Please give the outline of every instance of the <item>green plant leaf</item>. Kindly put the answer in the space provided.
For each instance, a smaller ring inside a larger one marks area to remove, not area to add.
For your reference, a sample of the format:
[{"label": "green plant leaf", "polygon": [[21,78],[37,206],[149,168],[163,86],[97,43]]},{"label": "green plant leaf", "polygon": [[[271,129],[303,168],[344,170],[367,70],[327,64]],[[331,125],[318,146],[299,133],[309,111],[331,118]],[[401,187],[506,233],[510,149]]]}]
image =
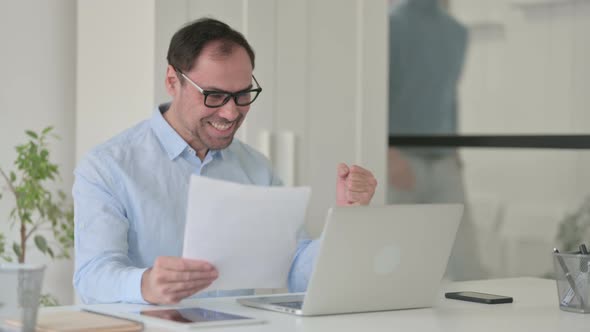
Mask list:
[{"label": "green plant leaf", "polygon": [[37,235],[34,237],[34,241],[37,247],[41,252],[46,253],[47,253],[48,249],[48,247],[46,239],[41,235]]},{"label": "green plant leaf", "polygon": [[5,238],[4,234],[0,233],[0,257],[4,257],[5,249]]},{"label": "green plant leaf", "polygon": [[20,257],[21,255],[21,249],[19,245],[15,242],[13,244],[13,250],[17,257]]},{"label": "green plant leaf", "polygon": [[43,128],[42,134],[44,135],[50,132],[53,128],[53,126],[50,126],[46,127],[44,130]]},{"label": "green plant leaf", "polygon": [[30,130],[27,130],[25,131],[27,135],[35,139],[38,139],[38,135],[34,132]]},{"label": "green plant leaf", "polygon": [[[56,182],[50,180],[60,180],[58,165],[51,162],[50,157],[51,153],[47,138],[55,136],[53,126],[49,126],[38,132],[30,130],[25,131],[27,141],[15,147],[17,154],[14,160],[14,172],[7,173],[9,181],[14,188],[15,200],[10,210],[8,221],[11,227],[18,228],[24,225],[30,231],[34,225],[43,225],[48,227],[52,235],[36,235],[40,232],[33,231],[30,241],[22,245],[16,241],[9,250],[10,245],[5,241],[4,251],[0,251],[0,259],[15,258],[13,252],[19,260],[23,258],[22,247],[33,242],[40,251],[56,259],[66,257],[73,245],[74,238],[72,209],[65,194],[57,191],[49,190],[49,188],[55,188]],[[57,242],[53,247],[49,247],[48,243],[53,241]]]},{"label": "green plant leaf", "polygon": [[42,307],[46,307],[57,306],[60,304],[59,303],[56,297],[51,294],[47,293],[46,294],[42,294],[39,299],[39,305]]}]

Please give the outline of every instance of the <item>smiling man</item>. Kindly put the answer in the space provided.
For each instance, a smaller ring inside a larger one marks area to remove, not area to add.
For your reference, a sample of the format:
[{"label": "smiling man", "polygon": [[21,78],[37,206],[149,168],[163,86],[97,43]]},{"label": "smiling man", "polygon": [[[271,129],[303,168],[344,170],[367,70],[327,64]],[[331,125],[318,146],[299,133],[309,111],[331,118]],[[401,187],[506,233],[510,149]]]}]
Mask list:
[{"label": "smiling man", "polygon": [[[202,292],[219,276],[216,268],[210,262],[181,258],[189,179],[192,174],[241,183],[265,186],[281,185],[265,156],[233,137],[245,118],[250,107],[262,90],[253,74],[255,59],[254,52],[244,37],[224,23],[211,19],[201,19],[186,26],[175,34],[170,43],[165,86],[173,101],[156,107],[151,118],[120,134],[90,151],[76,168],[73,192],[75,204],[75,261],[74,286],[85,303],[131,302],[136,303],[174,303],[196,294],[203,297],[253,294],[253,290]],[[366,205],[371,201],[377,183],[371,172],[360,167],[339,164],[337,168],[337,205]],[[302,234],[288,279],[290,291],[305,291],[318,248],[318,240],[312,240]]]}]

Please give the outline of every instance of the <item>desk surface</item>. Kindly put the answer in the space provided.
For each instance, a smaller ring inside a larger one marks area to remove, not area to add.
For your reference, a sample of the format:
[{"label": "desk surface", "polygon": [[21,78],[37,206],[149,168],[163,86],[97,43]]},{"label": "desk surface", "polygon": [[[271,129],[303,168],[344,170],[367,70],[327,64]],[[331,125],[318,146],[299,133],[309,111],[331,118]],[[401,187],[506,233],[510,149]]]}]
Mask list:
[{"label": "desk surface", "polygon": [[[559,309],[555,281],[535,278],[517,278],[451,283],[442,286],[436,305],[432,308],[355,314],[312,317],[299,317],[286,314],[244,307],[236,303],[234,298],[199,299],[183,302],[182,306],[196,306],[232,313],[255,317],[267,320],[264,324],[221,327],[207,329],[193,329],[197,331],[218,331],[223,330],[246,331],[355,331],[447,331],[452,332],[471,331],[565,331],[569,332],[580,331],[590,331],[590,314],[581,314],[566,312]],[[511,296],[515,299],[513,304],[490,305],[445,299],[443,294],[448,291],[476,291]],[[122,304],[88,306],[103,310],[130,311],[145,307],[136,305]],[[145,331],[171,331],[148,323]],[[45,310],[65,310],[72,307],[59,307]]]}]

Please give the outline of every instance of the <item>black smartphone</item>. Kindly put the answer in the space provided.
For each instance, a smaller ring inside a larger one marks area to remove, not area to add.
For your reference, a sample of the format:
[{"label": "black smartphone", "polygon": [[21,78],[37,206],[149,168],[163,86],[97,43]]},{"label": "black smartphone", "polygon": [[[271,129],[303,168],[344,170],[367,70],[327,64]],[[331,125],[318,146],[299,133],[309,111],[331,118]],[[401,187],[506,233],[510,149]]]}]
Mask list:
[{"label": "black smartphone", "polygon": [[511,297],[499,295],[468,291],[464,291],[462,292],[449,292],[445,293],[445,298],[467,301],[489,304],[512,303],[514,299]]}]

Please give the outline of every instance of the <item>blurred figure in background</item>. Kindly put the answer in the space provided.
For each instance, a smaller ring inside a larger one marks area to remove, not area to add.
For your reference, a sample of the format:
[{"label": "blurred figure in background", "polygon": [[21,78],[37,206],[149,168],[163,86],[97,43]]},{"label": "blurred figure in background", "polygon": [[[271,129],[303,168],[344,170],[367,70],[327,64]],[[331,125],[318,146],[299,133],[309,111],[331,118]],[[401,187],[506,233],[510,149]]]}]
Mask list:
[{"label": "blurred figure in background", "polygon": [[[455,134],[457,130],[457,85],[461,75],[468,38],[467,29],[447,14],[438,0],[405,0],[393,5],[390,12],[389,127],[389,135],[413,135]],[[392,204],[415,203],[465,203],[465,193],[459,157],[457,151],[451,148],[418,148],[390,147],[388,153],[388,202]],[[474,228],[466,209],[447,268],[447,278],[454,280],[483,279],[485,275],[479,262]]]}]

